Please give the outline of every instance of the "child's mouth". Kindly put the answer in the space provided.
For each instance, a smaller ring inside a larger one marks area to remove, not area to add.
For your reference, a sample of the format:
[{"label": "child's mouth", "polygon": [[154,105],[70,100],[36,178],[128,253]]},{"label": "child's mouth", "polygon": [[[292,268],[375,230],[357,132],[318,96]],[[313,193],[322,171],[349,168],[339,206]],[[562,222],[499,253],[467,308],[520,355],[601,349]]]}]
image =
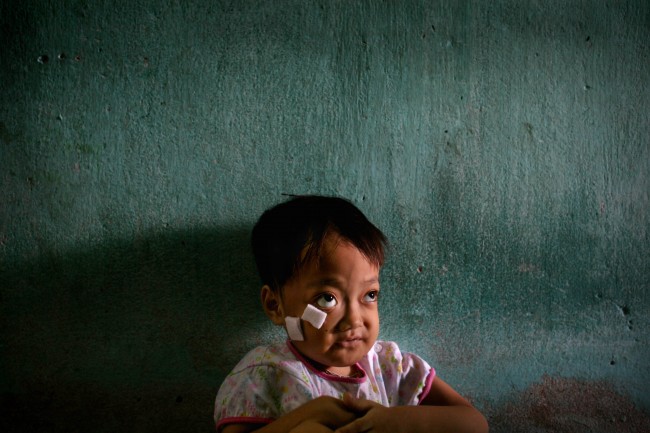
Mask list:
[{"label": "child's mouth", "polygon": [[354,348],[363,343],[363,339],[360,337],[350,337],[352,338],[347,338],[343,340],[338,341],[336,344],[344,348]]}]

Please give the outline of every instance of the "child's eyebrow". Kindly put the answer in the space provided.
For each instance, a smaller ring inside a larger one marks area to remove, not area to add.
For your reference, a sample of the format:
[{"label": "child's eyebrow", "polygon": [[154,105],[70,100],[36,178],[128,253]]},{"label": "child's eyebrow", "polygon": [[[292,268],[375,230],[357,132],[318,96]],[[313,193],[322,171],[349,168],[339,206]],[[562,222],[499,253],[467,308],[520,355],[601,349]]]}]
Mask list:
[{"label": "child's eyebrow", "polygon": [[334,278],[323,278],[313,281],[310,285],[310,286],[317,287],[329,286],[339,288],[342,286],[342,282]]},{"label": "child's eyebrow", "polygon": [[364,281],[364,284],[368,285],[375,284],[379,284],[379,278],[377,277],[373,277]]}]

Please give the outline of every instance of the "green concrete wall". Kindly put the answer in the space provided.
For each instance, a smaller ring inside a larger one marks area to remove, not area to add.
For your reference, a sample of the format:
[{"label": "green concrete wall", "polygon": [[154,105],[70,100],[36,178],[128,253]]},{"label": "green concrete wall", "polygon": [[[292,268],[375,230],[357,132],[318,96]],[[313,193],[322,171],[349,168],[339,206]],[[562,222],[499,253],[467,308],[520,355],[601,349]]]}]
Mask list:
[{"label": "green concrete wall", "polygon": [[248,234],[259,213],[288,194],[318,193],[347,196],[386,232],[393,246],[382,276],[382,336],[426,357],[443,377],[488,414],[494,432],[529,431],[640,431],[649,428],[650,390],[650,180],[650,4],[646,1],[277,1],[8,1],[0,4],[0,185],[0,388],[3,431],[212,431],[212,400],[224,376],[250,347],[283,337],[262,314],[258,301],[258,282],[248,249]]}]

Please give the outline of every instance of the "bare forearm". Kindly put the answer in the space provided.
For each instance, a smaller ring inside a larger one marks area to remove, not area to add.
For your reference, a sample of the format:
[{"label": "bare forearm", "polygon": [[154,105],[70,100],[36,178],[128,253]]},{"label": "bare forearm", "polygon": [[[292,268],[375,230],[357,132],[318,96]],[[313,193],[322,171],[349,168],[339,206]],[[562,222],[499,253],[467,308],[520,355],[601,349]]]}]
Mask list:
[{"label": "bare forearm", "polygon": [[235,424],[227,425],[220,433],[298,433],[303,432],[307,433],[318,432],[332,432],[332,429],[324,426],[317,422],[309,420],[303,420],[289,416],[285,416],[265,425],[257,424]]},{"label": "bare forearm", "polygon": [[433,406],[429,405],[388,407],[376,405],[360,418],[336,431],[338,433],[384,432],[399,433],[487,433],[488,429],[487,423],[482,415],[477,410],[470,406],[461,405],[441,406]]},{"label": "bare forearm", "polygon": [[401,406],[390,408],[392,418],[400,420],[400,426],[396,432],[413,433],[488,433],[488,426],[486,421],[482,414],[472,407],[468,406]]},{"label": "bare forearm", "polygon": [[[261,427],[248,430],[245,432],[258,433],[333,433],[332,429],[318,422],[310,420],[306,420],[302,421],[297,419],[292,421],[290,418],[280,418],[280,419]],[[227,433],[231,432],[223,432]]]},{"label": "bare forearm", "polygon": [[226,426],[221,433],[287,433],[289,432],[294,433],[305,432],[309,433],[314,432],[331,432],[331,429],[322,425],[317,421],[310,417],[314,416],[307,411],[300,408],[281,417],[266,425],[256,424],[235,424]]}]

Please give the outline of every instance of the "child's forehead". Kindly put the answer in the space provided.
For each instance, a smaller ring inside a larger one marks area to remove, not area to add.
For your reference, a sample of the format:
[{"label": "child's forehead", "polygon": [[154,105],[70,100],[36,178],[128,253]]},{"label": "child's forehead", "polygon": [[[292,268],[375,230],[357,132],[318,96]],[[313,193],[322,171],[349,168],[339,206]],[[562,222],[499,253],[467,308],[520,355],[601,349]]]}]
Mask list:
[{"label": "child's forehead", "polygon": [[373,268],[376,268],[378,272],[380,267],[375,264],[357,247],[353,243],[346,239],[339,236],[335,238],[333,237],[324,241],[318,251],[307,261],[303,263],[297,271],[300,272],[320,273],[337,272],[339,268],[344,267],[352,262],[359,264],[368,265]]}]

